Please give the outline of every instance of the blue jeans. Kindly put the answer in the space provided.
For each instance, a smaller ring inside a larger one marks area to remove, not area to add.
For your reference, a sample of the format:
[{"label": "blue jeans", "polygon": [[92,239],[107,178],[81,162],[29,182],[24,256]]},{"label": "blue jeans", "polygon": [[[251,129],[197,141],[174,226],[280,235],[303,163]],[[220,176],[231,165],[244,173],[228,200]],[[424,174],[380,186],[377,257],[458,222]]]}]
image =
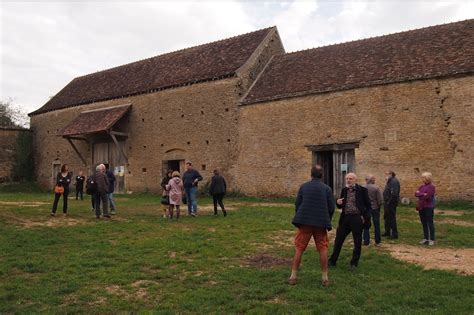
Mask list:
[{"label": "blue jeans", "polygon": [[191,186],[193,187],[185,188],[185,190],[187,201],[188,212],[189,214],[193,213],[197,213],[197,196],[198,188],[195,186]]},{"label": "blue jeans", "polygon": [[114,200],[113,193],[107,193],[109,203],[110,207],[110,209],[113,213],[115,210],[115,204]]},{"label": "blue jeans", "polygon": [[[381,242],[380,225],[380,208],[376,209],[374,209],[372,213],[372,222],[374,227],[375,237],[375,243],[378,244]],[[363,240],[364,244],[369,244],[370,242],[370,230],[368,229],[364,229],[363,232]]]}]

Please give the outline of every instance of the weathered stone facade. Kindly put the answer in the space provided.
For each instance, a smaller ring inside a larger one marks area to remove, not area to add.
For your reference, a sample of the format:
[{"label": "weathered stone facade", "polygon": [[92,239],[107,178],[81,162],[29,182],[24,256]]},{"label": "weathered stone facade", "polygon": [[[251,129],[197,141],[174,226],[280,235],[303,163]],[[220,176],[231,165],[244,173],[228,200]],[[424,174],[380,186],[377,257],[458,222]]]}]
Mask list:
[{"label": "weathered stone facade", "polygon": [[131,110],[118,124],[118,129],[129,134],[123,150],[128,157],[125,175],[126,191],[157,191],[161,189],[159,185],[162,177],[163,161],[172,160],[191,161],[195,168],[204,176],[204,183],[210,179],[213,169],[218,168],[222,170],[229,183],[229,188],[233,189],[233,178],[230,169],[235,163],[238,151],[238,101],[254,78],[267,63],[269,58],[275,54],[284,52],[277,31],[271,32],[245,64],[237,71],[235,77],[193,84],[155,92],[61,109],[31,116],[31,127],[34,131],[36,154],[36,166],[38,179],[43,186],[53,185],[52,179],[58,164],[67,163],[72,171],[76,174],[81,170],[89,174],[93,168],[92,151],[87,143],[83,141],[74,142],[89,164],[85,166],[68,142],[56,134],[83,111],[125,104],[132,104]]},{"label": "weathered stone facade", "polygon": [[384,170],[393,169],[401,181],[401,195],[411,197],[420,183],[420,174],[425,171],[432,172],[439,197],[443,199],[474,199],[474,189],[466,184],[474,175],[473,155],[474,131],[473,121],[474,115],[474,76],[408,82],[370,87],[338,92],[299,97],[242,106],[240,112],[239,138],[240,152],[235,173],[237,186],[246,194],[257,195],[293,196],[301,183],[308,179],[313,160],[312,153],[304,146],[338,143],[359,142],[359,148],[355,149],[356,161],[356,171],[359,176],[359,182],[363,183],[365,174],[374,174],[383,188]]},{"label": "weathered stone facade", "polygon": [[[466,21],[286,54],[275,27],[137,62],[75,79],[39,110],[31,114],[31,127],[34,131],[37,178],[43,186],[53,185],[53,176],[61,163],[68,163],[71,170],[90,172],[98,161],[93,144],[104,140],[110,131],[119,132],[125,139],[123,149],[127,158],[124,175],[126,191],[158,191],[164,169],[173,161],[182,172],[185,160],[193,162],[194,167],[204,176],[204,183],[210,179],[213,168],[222,169],[230,190],[237,190],[249,195],[270,196],[294,196],[300,184],[308,179],[311,165],[322,159],[332,167],[330,177],[339,181],[332,186],[340,188],[345,172],[355,170],[361,183],[367,173],[375,174],[380,186],[384,185],[384,170],[393,169],[400,180],[402,197],[412,197],[423,171],[432,171],[439,199],[474,199],[474,190],[465,184],[474,175],[473,156],[473,136],[474,62],[471,57],[474,50],[473,20]],[[93,133],[61,133],[64,127],[74,126],[74,119],[86,111],[108,108],[131,103],[131,108],[112,128]],[[69,142],[57,134],[70,137],[86,160],[85,166]],[[122,73],[133,73],[129,83]],[[151,69],[160,75],[148,75]],[[109,148],[114,146],[109,137]],[[345,160],[339,159],[345,151]]]},{"label": "weathered stone facade", "polygon": [[18,138],[21,133],[30,133],[31,131],[27,129],[7,128],[0,128],[0,183],[4,182],[8,182],[12,180],[14,176],[13,172],[14,166],[16,162],[15,157],[17,149],[17,144]]}]

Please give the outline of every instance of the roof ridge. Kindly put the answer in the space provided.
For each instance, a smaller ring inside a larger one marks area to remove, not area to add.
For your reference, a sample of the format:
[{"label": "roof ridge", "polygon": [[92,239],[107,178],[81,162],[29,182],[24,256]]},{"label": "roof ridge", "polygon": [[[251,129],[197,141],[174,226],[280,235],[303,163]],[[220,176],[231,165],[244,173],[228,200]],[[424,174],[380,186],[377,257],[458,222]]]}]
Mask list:
[{"label": "roof ridge", "polygon": [[237,35],[226,38],[213,41],[193,46],[180,49],[174,51],[168,52],[154,56],[138,60],[120,65],[105,69],[86,74],[81,76],[75,77],[73,80],[90,76],[94,75],[122,67],[131,65],[139,63],[161,57],[165,56],[179,53],[190,50],[209,45],[211,45],[240,37],[246,36],[250,34],[272,29],[277,27],[275,25],[270,27],[264,28],[257,30]]},{"label": "roof ridge", "polygon": [[437,27],[450,25],[470,21],[474,21],[474,19],[466,19],[464,20],[444,23],[428,26],[417,28],[401,31],[391,33],[375,36],[358,39],[326,45],[303,49],[278,55],[278,56],[295,54],[312,50],[320,49],[330,47],[347,45],[352,43],[361,42],[367,41],[380,38],[388,37],[400,34],[405,34],[433,28],[437,28]]}]

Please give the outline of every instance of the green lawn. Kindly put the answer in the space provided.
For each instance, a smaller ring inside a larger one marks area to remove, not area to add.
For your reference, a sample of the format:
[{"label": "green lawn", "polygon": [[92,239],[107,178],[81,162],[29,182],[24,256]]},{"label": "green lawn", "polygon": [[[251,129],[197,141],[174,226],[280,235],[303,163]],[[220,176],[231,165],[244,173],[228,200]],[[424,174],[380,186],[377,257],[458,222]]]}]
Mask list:
[{"label": "green lawn", "polygon": [[[119,214],[110,221],[96,220],[90,209],[90,199],[82,201],[70,200],[69,218],[49,217],[53,194],[31,192],[30,193],[0,192],[0,313],[115,313],[119,311],[134,312],[179,313],[248,313],[253,314],[294,313],[361,314],[365,313],[408,314],[474,314],[474,276],[463,276],[447,271],[429,270],[393,259],[387,251],[372,247],[364,248],[358,272],[352,273],[346,268],[351,254],[350,244],[345,245],[337,267],[330,270],[331,287],[325,288],[320,287],[320,274],[317,255],[312,248],[305,253],[298,284],[292,288],[286,284],[293,253],[292,240],[294,229],[290,223],[294,212],[293,207],[280,201],[280,205],[252,198],[223,200],[229,205],[234,204],[227,217],[214,217],[208,211],[195,218],[184,216],[178,221],[169,221],[162,218],[158,203],[160,198],[151,194],[116,196]],[[474,248],[473,227],[448,224],[437,224],[437,247]],[[400,239],[396,243],[416,245],[421,237],[421,227],[412,208],[402,207],[399,211]],[[465,210],[463,215],[442,217],[474,223],[474,209],[468,205],[457,206],[445,205],[447,209]],[[210,200],[202,197],[200,204],[209,207]]]}]

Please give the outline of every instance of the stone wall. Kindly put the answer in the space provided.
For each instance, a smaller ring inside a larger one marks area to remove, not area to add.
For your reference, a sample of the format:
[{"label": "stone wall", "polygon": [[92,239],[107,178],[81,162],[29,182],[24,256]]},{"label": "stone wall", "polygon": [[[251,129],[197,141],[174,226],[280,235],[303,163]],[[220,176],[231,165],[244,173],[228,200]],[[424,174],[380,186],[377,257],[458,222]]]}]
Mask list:
[{"label": "stone wall", "polygon": [[32,131],[25,129],[5,128],[0,128],[0,183],[5,182],[10,182],[13,178],[13,170],[15,163],[15,156],[17,148],[17,143],[18,137],[21,133],[30,132]]},{"label": "stone wall", "polygon": [[214,168],[220,168],[226,173],[231,164],[229,158],[236,149],[238,117],[237,98],[235,91],[237,78],[197,84],[159,92],[58,110],[35,116],[31,120],[31,127],[34,131],[36,150],[36,167],[38,179],[43,186],[52,185],[53,163],[67,163],[75,175],[82,169],[87,174],[92,167],[91,151],[85,141],[75,141],[76,146],[89,163],[86,168],[66,139],[55,135],[61,128],[68,124],[82,111],[130,103],[132,104],[132,109],[121,125],[121,131],[129,132],[129,136],[125,143],[125,152],[129,159],[125,177],[126,189],[130,191],[157,191],[161,180],[162,160],[181,159],[192,161],[197,170],[208,180]]},{"label": "stone wall", "polygon": [[425,171],[432,172],[440,199],[474,199],[474,189],[466,184],[474,174],[472,158],[474,154],[474,129],[473,122],[474,76],[409,82],[287,99],[244,106],[240,108],[239,141],[239,154],[234,172],[237,187],[243,192],[251,195],[294,196],[300,184],[309,179],[309,172],[312,162],[312,154],[305,146],[359,141],[359,148],[355,149],[356,159],[356,170],[362,183],[364,175],[372,172],[378,179],[378,185],[383,186],[383,171],[393,168],[401,182],[402,196],[412,197],[420,181],[420,174]]},{"label": "stone wall", "polygon": [[92,151],[86,142],[73,140],[81,154],[86,158],[88,165],[84,166],[80,159],[66,140],[56,135],[61,128],[68,124],[83,111],[131,103],[132,107],[131,111],[117,127],[121,131],[128,132],[129,136],[125,144],[125,152],[129,159],[125,176],[126,191],[159,191],[164,160],[190,160],[204,178],[203,184],[210,180],[213,169],[220,168],[227,179],[230,190],[234,189],[231,169],[235,163],[238,153],[238,137],[239,111],[238,102],[249,86],[275,53],[285,53],[276,28],[265,39],[250,58],[237,72],[236,77],[195,84],[129,97],[68,108],[33,116],[31,120],[31,127],[34,131],[34,135],[37,177],[41,185],[48,187],[53,185],[54,165],[67,163],[75,175],[81,170],[88,174],[92,169]]}]

